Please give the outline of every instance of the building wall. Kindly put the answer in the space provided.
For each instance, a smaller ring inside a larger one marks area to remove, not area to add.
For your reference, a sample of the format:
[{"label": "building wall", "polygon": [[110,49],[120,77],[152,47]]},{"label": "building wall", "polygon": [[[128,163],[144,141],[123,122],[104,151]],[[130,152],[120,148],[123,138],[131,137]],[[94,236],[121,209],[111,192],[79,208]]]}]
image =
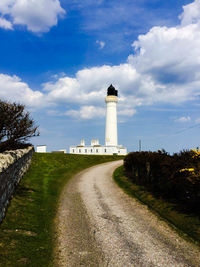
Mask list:
[{"label": "building wall", "polygon": [[127,153],[127,152],[126,148],[124,148],[113,146],[71,146],[70,149],[70,154],[75,154],[92,155],[111,155],[115,154],[120,155],[126,155]]},{"label": "building wall", "polygon": [[127,155],[127,150],[124,146],[123,148],[120,148],[118,155]]},{"label": "building wall", "polygon": [[46,153],[46,145],[41,145],[36,147],[36,152],[41,153]]},{"label": "building wall", "polygon": [[18,184],[22,177],[29,167],[31,162],[32,155],[34,150],[33,147],[27,147],[29,148],[10,151],[7,151],[3,153],[0,153],[0,222],[2,221],[5,215],[6,211],[6,209],[13,194],[17,184]]}]

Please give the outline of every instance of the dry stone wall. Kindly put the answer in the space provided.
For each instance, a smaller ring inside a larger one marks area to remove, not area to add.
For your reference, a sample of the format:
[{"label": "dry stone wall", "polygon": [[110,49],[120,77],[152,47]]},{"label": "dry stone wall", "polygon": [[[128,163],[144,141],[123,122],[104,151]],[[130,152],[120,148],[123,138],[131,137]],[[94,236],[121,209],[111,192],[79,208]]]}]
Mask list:
[{"label": "dry stone wall", "polygon": [[3,219],[5,215],[7,207],[17,185],[29,167],[31,162],[32,156],[34,150],[32,146],[28,147],[28,148],[9,151],[5,151],[4,153],[0,153],[0,224]]}]

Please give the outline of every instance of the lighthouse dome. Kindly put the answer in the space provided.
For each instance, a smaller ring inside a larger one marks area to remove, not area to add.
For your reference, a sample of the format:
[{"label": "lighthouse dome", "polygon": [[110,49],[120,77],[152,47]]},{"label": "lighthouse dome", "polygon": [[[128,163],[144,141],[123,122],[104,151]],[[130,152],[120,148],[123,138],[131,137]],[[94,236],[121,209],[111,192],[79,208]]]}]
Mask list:
[{"label": "lighthouse dome", "polygon": [[112,84],[108,87],[107,92],[107,96],[111,95],[114,96],[118,96],[118,92],[114,87]]}]

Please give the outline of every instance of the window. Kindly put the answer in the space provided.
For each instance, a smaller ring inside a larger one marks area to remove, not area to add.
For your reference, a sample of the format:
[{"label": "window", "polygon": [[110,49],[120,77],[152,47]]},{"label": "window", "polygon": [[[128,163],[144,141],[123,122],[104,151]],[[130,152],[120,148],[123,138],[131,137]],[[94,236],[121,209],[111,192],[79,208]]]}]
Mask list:
[{"label": "window", "polygon": [[72,151],[74,154],[74,149]]},{"label": "window", "polygon": [[91,154],[93,152],[91,148]]},{"label": "window", "polygon": [[85,153],[87,153],[87,149],[85,149]]},{"label": "window", "polygon": [[98,153],[98,149],[96,149],[97,154]]},{"label": "window", "polygon": [[81,153],[81,149],[79,149],[79,153]]},{"label": "window", "polygon": [[105,151],[103,152],[106,152],[106,148]]}]

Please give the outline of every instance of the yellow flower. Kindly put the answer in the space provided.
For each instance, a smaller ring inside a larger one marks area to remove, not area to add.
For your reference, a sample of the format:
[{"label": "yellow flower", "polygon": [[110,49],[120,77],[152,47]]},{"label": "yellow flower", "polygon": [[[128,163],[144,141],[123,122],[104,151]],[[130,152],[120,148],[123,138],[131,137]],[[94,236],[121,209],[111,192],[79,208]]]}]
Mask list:
[{"label": "yellow flower", "polygon": [[195,149],[191,149],[192,152],[194,153],[193,158],[197,157],[195,158],[200,157],[200,151],[198,147],[197,147],[196,151]]}]

